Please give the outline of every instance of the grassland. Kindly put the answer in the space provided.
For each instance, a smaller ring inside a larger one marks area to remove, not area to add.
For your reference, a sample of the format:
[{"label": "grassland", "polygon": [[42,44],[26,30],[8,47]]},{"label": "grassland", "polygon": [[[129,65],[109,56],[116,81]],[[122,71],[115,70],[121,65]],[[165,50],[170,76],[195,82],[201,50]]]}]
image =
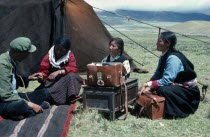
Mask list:
[{"label": "grassland", "polygon": [[189,22],[180,23],[182,24],[177,24],[173,26],[166,28],[168,29],[186,34],[196,35],[209,36],[210,36],[210,22],[208,21],[187,21]]},{"label": "grassland", "polygon": [[[122,120],[110,121],[103,116],[95,110],[90,111],[88,110],[82,111],[82,104],[78,103],[73,115],[73,118],[70,124],[70,129],[68,135],[70,137],[137,137],[165,137],[169,136],[176,137],[205,137],[210,136],[210,101],[206,102],[201,102],[198,109],[195,113],[186,118],[169,120],[164,119],[158,120],[152,120],[144,118],[138,118],[130,113],[129,114],[127,120]],[[195,70],[198,75],[198,81],[204,84],[210,84],[210,59],[209,55],[210,49],[210,45],[187,38],[177,35],[178,38],[177,49],[183,52],[192,62],[195,66]],[[113,36],[115,36],[123,38],[125,42],[125,51],[134,59],[144,64],[145,69],[149,70],[149,73],[145,74],[131,73],[131,77],[139,79],[139,86],[150,78],[153,74],[157,66],[158,58],[153,55],[120,34],[114,31],[107,26],[107,28]],[[156,54],[160,56],[160,53],[156,51],[156,42],[157,38],[158,30],[147,26],[133,23],[134,24],[129,24],[123,23],[123,25],[113,25],[118,29],[131,38]],[[153,23],[162,27],[167,27],[175,25],[180,23],[165,23],[163,22]],[[200,39],[204,41],[210,42],[210,37],[204,37],[201,35],[196,35],[196,38]],[[38,83],[32,83],[29,89],[32,89]],[[207,94],[208,101],[210,97],[209,88]],[[136,64],[138,67],[142,68],[142,65]],[[128,107],[132,110],[132,105]],[[124,116],[119,117],[121,120]],[[201,86],[199,83],[199,87],[201,90]]]},{"label": "grassland", "polygon": [[[96,137],[100,136],[105,137],[133,137],[146,136],[150,137],[155,136],[183,136],[187,137],[202,136],[210,136],[210,101],[206,102],[201,102],[199,108],[196,113],[186,118],[173,120],[151,120],[144,118],[137,118],[130,113],[128,117],[125,121],[123,120],[109,121],[96,111],[81,111],[81,104],[78,104],[78,107],[75,111],[74,117],[71,123],[70,130],[68,136],[81,137]],[[177,49],[181,51],[192,61],[195,66],[195,69],[198,75],[199,82],[206,84],[210,84],[210,57],[209,59],[210,46],[201,42],[194,41],[194,40],[183,37],[177,35],[178,38]],[[156,68],[157,64],[158,58],[144,50],[139,46],[135,44],[131,41],[124,37],[120,34],[114,31],[107,26],[107,28],[113,36],[117,36],[123,38],[125,42],[125,49],[128,54],[134,59],[144,64],[145,69],[149,70],[149,73],[145,74],[132,73],[130,77],[139,78],[139,85],[148,80],[153,74]],[[121,31],[132,39],[144,46],[156,54],[160,56],[160,53],[156,51],[156,42],[158,30],[144,25],[142,26],[138,24],[131,24],[127,24],[119,25],[114,25],[114,27]],[[155,23],[164,27],[172,26],[180,23],[159,23]],[[199,39],[210,42],[209,37],[195,36]],[[135,64],[139,67],[142,68],[142,65]],[[207,94],[208,98],[209,98],[209,93]],[[199,86],[201,90],[201,85],[199,85]],[[123,116],[118,119],[125,117]]]}]

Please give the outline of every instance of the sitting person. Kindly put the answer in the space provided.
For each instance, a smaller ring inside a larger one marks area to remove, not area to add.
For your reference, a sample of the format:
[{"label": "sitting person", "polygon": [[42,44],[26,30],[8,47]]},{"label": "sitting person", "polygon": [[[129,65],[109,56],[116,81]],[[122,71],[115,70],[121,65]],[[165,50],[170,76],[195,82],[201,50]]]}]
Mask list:
[{"label": "sitting person", "polygon": [[163,52],[159,60],[159,63],[156,71],[149,82],[144,83],[141,87],[138,93],[139,97],[143,92],[150,91],[154,91],[160,96],[165,97],[165,116],[169,118],[174,116],[177,117],[185,117],[193,113],[197,110],[200,100],[200,92],[197,86],[196,75],[193,64],[180,52],[175,49],[175,46],[177,41],[176,36],[173,32],[165,31],[160,34],[157,43],[157,50]]},{"label": "sitting person", "polygon": [[122,39],[120,38],[112,38],[109,43],[109,48],[110,54],[102,60],[102,63],[111,62],[119,62],[123,63],[123,65],[125,68],[127,72],[127,77],[129,77],[131,69],[130,67],[130,63],[127,57],[123,55],[124,47],[124,43]]},{"label": "sitting person", "polygon": [[34,79],[36,79],[42,84],[36,89],[43,89],[43,88],[47,90],[47,92],[45,92],[46,98],[45,100],[53,104],[67,104],[79,94],[81,86],[83,82],[83,79],[76,73],[78,69],[76,65],[76,61],[73,53],[70,49],[71,43],[70,39],[65,37],[59,37],[55,40],[54,44],[49,51],[45,56],[41,62],[39,72],[34,74]]},{"label": "sitting person", "polygon": [[[20,62],[26,58],[27,58],[30,53],[36,51],[36,47],[31,43],[30,39],[29,39],[25,37],[20,37],[15,39],[10,43],[10,50],[7,52],[1,54],[0,57],[0,110],[0,116],[1,116],[6,119],[20,120],[37,114],[43,112],[43,109],[44,108],[48,108],[50,106],[47,104],[42,102],[44,101],[39,101],[35,100],[37,99],[36,95],[34,96],[29,96],[33,98],[28,98],[28,97],[22,95],[25,93],[18,93],[16,89],[20,86],[25,86],[26,89],[30,80],[33,80],[33,76],[25,77],[17,75],[16,70],[16,66],[17,62]],[[39,103],[34,103],[34,102],[38,102]],[[43,107],[40,106],[45,106],[42,108]]]}]

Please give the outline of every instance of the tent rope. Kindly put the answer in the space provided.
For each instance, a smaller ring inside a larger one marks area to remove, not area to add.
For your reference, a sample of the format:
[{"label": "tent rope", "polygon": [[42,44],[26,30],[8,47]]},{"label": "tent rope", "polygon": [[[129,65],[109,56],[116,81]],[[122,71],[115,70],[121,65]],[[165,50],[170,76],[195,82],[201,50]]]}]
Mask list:
[{"label": "tent rope", "polygon": [[159,56],[155,54],[151,51],[146,48],[142,45],[138,43],[123,33],[118,30],[107,23],[105,23],[105,22],[101,20],[103,23],[107,25],[113,29],[127,38],[133,42],[140,46],[144,49],[149,52],[155,56],[159,58]]},{"label": "tent rope", "polygon": [[[132,20],[139,23],[151,26],[159,29],[160,30],[161,29],[167,31],[171,31],[169,30],[155,25],[152,25],[152,24],[137,20],[137,19],[132,18],[128,16],[125,16],[118,14],[117,13],[105,10],[92,6],[94,8],[108,13],[113,14],[120,17],[125,18],[129,21]],[[182,34],[177,32],[172,32],[179,35],[180,35],[184,37],[187,37],[191,39],[205,43],[210,45],[210,43],[196,38],[191,37],[187,35]]]},{"label": "tent rope", "polygon": [[[139,23],[145,24],[159,29],[159,35],[161,31],[161,29],[164,30],[169,31],[169,30],[162,28],[158,26],[153,25],[148,23],[143,22],[136,19],[134,19],[128,16],[124,16],[116,13],[114,12],[107,11],[93,6],[91,5],[90,5],[91,7],[96,9],[110,13],[121,17],[125,18],[129,21],[131,20],[135,21]],[[138,43],[126,35],[116,29],[110,25],[101,20],[102,22],[110,27],[121,34],[135,43],[140,46],[144,49],[151,53],[155,56],[159,58],[159,56],[158,56],[151,51],[147,49],[143,46]],[[176,34],[186,37],[202,42],[208,44],[210,44],[210,43],[209,43],[205,41],[204,41],[194,38],[191,37],[180,33],[174,32]],[[208,85],[205,85],[199,82],[197,83],[201,84],[203,87],[207,87],[205,89],[209,88],[208,87]],[[144,66],[144,65],[135,60],[133,61],[137,62],[143,66]],[[65,1],[67,0],[62,0]],[[72,0],[68,0],[70,1]]]},{"label": "tent rope", "polygon": [[[157,26],[147,23],[140,21],[136,19],[134,19],[128,16],[125,16],[118,14],[117,13],[105,10],[92,6],[94,8],[102,11],[107,12],[111,14],[125,18],[129,21],[132,20],[137,22],[140,23],[154,27],[159,29],[158,35],[160,34],[161,30],[161,29],[166,31],[170,31],[170,30]],[[159,56],[158,56],[151,51],[147,49],[146,48],[135,41],[133,40],[129,37],[116,29],[110,25],[101,20],[102,22],[110,27],[121,34],[135,43],[140,46],[144,49],[151,53],[157,57],[159,58]],[[203,98],[202,96],[201,98],[203,101],[205,98],[206,93],[208,86],[209,85],[206,85],[198,81],[198,85],[199,83],[202,87]],[[182,36],[185,37],[198,41],[208,44],[210,44],[209,42],[203,41],[199,39],[194,38],[180,33],[174,32],[174,33]]]}]

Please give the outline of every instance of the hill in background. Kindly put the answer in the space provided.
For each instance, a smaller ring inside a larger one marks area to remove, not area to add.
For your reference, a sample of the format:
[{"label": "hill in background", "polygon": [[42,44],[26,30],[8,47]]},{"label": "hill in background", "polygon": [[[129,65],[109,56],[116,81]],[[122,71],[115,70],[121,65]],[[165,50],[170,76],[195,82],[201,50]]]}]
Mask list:
[{"label": "hill in background", "polygon": [[[210,15],[208,15],[200,13],[183,13],[167,11],[142,11],[124,10],[116,10],[115,13],[119,14],[133,18],[143,21],[153,21],[170,22],[184,22],[194,20],[210,21]],[[115,15],[105,12],[101,11],[103,12],[98,12],[96,13],[100,16],[112,17],[116,17]]]},{"label": "hill in background", "polygon": [[[207,15],[199,13],[186,13],[166,12],[158,12],[140,11],[120,10],[116,10],[115,13],[125,16],[129,16],[130,17],[146,23],[173,31],[187,35],[195,35],[206,36],[210,37],[210,15]],[[97,12],[97,14],[101,20],[110,25],[121,31],[135,31],[151,33],[157,33],[158,29],[141,23],[138,23],[134,21],[128,21],[127,19],[120,17],[116,15],[105,12]],[[107,26],[108,30],[112,31],[113,30],[108,27]]]},{"label": "hill in background", "polygon": [[185,34],[193,34],[202,35],[206,35],[210,36],[210,22],[208,21],[188,21],[183,23],[182,23],[174,25],[174,26],[167,27],[166,29],[176,32],[179,32]]}]

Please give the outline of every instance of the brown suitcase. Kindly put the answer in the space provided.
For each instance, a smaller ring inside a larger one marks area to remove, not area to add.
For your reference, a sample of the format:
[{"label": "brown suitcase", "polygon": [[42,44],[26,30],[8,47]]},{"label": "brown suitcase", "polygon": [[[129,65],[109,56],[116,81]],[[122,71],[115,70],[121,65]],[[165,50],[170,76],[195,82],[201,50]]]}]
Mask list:
[{"label": "brown suitcase", "polygon": [[87,85],[90,86],[109,86],[120,87],[118,86],[122,85],[122,72],[124,68],[122,64],[123,63],[115,62],[112,62],[108,63],[92,63],[87,65]]},{"label": "brown suitcase", "polygon": [[160,119],[164,117],[164,106],[165,98],[151,93],[152,92],[147,92],[149,93],[142,93],[142,95],[136,100],[137,104],[139,104],[141,107],[140,114],[138,115],[141,115],[141,113],[144,113],[148,118],[153,119]]}]

